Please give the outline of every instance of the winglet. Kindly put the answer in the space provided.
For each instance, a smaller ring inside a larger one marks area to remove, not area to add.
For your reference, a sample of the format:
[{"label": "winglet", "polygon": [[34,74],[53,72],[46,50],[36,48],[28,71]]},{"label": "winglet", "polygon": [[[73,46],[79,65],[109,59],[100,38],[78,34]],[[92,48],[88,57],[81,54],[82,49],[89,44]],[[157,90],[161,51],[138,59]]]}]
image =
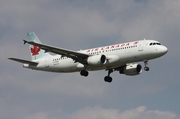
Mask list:
[{"label": "winglet", "polygon": [[27,41],[23,39],[24,43],[24,46],[27,42]]}]

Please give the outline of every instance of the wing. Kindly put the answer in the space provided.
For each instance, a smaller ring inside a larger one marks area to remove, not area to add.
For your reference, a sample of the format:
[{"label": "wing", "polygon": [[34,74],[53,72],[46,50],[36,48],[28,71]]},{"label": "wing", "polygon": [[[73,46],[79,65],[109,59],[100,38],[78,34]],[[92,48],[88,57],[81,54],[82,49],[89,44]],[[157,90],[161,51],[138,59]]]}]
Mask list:
[{"label": "wing", "polygon": [[33,62],[31,61],[25,60],[14,58],[8,58],[8,59],[22,63],[34,65],[35,65],[39,64],[37,62]]},{"label": "wing", "polygon": [[87,59],[90,55],[91,57],[91,55],[83,53],[82,53],[75,51],[70,50],[56,47],[44,44],[40,44],[35,42],[29,41],[24,40],[24,44],[26,43],[37,46],[44,50],[46,51],[44,52],[50,52],[64,56],[71,58],[76,62],[79,62],[83,64],[87,64],[86,60],[84,59]]}]

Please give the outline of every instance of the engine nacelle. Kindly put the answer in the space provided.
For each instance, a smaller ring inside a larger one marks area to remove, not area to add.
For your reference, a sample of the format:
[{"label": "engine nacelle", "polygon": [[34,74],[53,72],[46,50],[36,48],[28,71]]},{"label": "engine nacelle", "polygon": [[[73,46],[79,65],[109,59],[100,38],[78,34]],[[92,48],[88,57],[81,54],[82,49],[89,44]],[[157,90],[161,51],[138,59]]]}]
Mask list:
[{"label": "engine nacelle", "polygon": [[129,64],[131,65],[127,65],[120,70],[120,74],[123,74],[131,76],[137,75],[141,73],[142,71],[142,66],[139,64]]},{"label": "engine nacelle", "polygon": [[96,66],[101,65],[106,63],[106,56],[104,55],[96,55],[88,57],[87,62],[89,65],[98,65]]}]

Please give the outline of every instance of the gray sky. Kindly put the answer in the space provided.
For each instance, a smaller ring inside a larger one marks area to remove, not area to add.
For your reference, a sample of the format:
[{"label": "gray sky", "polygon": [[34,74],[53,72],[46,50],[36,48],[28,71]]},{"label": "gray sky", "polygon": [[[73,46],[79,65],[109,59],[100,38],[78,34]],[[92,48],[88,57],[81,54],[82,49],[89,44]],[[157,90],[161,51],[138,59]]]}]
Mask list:
[{"label": "gray sky", "polygon": [[[180,119],[180,86],[179,69],[180,65],[179,61],[180,57],[179,53],[180,35],[180,0],[97,0],[15,0],[0,1],[0,69],[0,119],[86,119],[162,119]],[[169,49],[168,53],[164,56],[158,59],[153,60],[149,62],[150,72],[144,72],[140,75],[132,77],[121,75],[117,72],[112,73],[113,81],[111,84],[105,83],[103,79],[108,73],[104,71],[90,72],[90,75],[86,78],[80,76],[79,73],[66,74],[35,71],[23,68],[21,64],[7,60],[8,57],[15,57],[25,59],[30,59],[30,53],[27,45],[23,45],[22,39],[27,39],[26,34],[32,31],[36,33],[40,40],[44,43],[55,46],[75,50],[83,49],[143,39],[154,39],[159,41]]]}]

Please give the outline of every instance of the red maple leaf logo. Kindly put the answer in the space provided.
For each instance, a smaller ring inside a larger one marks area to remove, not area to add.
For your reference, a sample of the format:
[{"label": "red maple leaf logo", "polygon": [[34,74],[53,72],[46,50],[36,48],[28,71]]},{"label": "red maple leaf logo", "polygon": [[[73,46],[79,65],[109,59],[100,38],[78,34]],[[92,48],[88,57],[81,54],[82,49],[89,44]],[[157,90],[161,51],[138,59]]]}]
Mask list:
[{"label": "red maple leaf logo", "polygon": [[37,46],[33,46],[31,49],[32,56],[37,55],[39,54],[40,48]]}]

